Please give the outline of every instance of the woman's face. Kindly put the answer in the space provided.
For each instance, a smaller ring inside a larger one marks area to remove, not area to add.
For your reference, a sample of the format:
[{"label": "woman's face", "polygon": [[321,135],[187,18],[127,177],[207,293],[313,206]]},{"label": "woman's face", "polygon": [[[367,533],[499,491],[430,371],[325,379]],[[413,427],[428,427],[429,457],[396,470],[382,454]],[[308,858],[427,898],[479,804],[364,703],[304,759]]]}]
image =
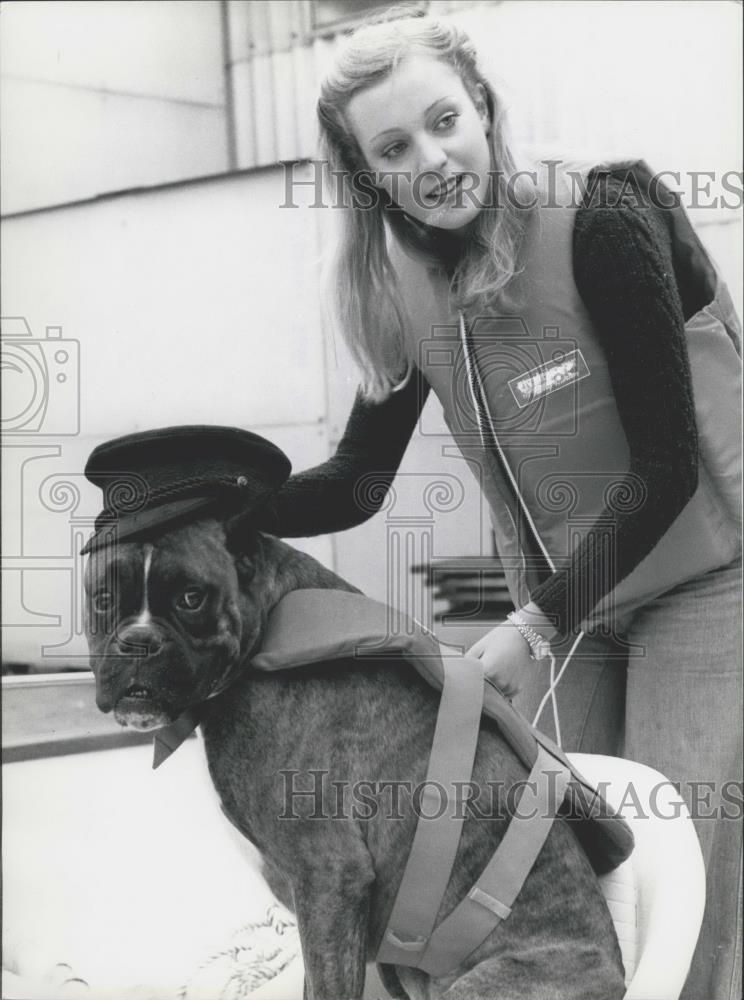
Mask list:
[{"label": "woman's face", "polygon": [[456,72],[447,64],[427,55],[412,55],[403,59],[389,77],[355,94],[348,103],[346,114],[348,122],[369,167],[376,175],[376,181],[404,211],[423,223],[445,229],[457,229],[471,222],[486,202],[489,185],[490,156],[487,138],[489,123],[484,99],[477,108]]}]

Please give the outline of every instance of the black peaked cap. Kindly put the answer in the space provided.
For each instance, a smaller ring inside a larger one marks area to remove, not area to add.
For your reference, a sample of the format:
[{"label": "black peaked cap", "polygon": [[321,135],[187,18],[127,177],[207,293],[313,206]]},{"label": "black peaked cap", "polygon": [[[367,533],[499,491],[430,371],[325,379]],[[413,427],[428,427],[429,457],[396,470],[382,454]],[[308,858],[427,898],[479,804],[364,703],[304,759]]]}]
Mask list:
[{"label": "black peaked cap", "polygon": [[248,513],[260,507],[287,479],[291,470],[289,459],[278,447],[259,435],[238,428],[204,425],[185,425],[134,433],[105,442],[94,449],[86,462],[85,477],[103,491],[104,507],[96,519],[94,533],[81,552],[85,554],[113,541],[123,541],[164,529],[198,513],[205,516],[209,509]]}]

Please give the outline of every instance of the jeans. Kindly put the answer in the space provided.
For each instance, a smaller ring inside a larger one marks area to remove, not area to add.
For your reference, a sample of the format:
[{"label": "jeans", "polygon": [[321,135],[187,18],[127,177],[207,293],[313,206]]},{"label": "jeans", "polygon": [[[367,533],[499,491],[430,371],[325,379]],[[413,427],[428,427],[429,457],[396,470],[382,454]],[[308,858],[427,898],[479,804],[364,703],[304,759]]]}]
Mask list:
[{"label": "jeans", "polygon": [[[589,633],[581,640],[555,691],[563,750],[621,756],[649,765],[680,785],[699,838],[706,867],[707,891],[703,924],[682,1000],[741,1000],[742,811],[741,806],[742,754],[742,683],[741,561],[681,584],[641,608],[617,630],[613,640]],[[548,685],[548,668],[542,660],[525,671],[524,686],[513,702],[531,722]],[[550,701],[546,704],[537,726],[552,737],[556,736]]]}]

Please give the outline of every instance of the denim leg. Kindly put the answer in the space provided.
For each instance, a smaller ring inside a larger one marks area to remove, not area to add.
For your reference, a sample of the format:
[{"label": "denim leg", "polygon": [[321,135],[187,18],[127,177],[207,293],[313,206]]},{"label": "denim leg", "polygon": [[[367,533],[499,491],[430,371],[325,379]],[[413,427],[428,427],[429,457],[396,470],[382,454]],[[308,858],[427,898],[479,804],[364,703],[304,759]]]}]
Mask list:
[{"label": "denim leg", "polygon": [[704,922],[682,1000],[741,1000],[739,953],[741,929],[741,800],[742,752],[742,677],[740,563],[689,582],[659,597],[637,613],[628,630],[628,638],[643,647],[643,654],[629,657],[627,679],[625,756],[655,768],[678,783],[693,817],[706,864],[707,894]]}]

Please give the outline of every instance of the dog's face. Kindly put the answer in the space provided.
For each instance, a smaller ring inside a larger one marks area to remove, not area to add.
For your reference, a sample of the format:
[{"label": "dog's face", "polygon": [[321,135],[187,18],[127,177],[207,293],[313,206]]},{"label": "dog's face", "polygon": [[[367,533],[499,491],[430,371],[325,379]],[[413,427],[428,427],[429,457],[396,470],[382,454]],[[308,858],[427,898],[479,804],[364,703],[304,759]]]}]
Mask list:
[{"label": "dog's face", "polygon": [[86,569],[86,634],[97,684],[96,703],[103,712],[113,711],[119,724],[142,730],[156,729],[175,720],[187,707],[204,700],[218,689],[258,640],[263,618],[259,608],[252,609],[250,596],[241,591],[246,560],[240,560],[241,580],[236,562],[226,546],[224,527],[213,519],[182,527],[150,542],[130,541],[92,553]]}]

